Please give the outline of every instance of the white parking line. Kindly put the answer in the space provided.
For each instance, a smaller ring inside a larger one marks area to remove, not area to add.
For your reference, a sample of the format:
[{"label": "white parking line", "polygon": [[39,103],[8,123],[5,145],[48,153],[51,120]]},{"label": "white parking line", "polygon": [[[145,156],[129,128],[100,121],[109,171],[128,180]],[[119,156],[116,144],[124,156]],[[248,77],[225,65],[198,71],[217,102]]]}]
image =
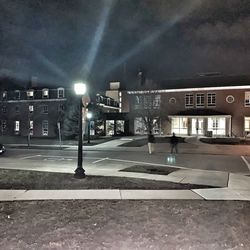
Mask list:
[{"label": "white parking line", "polygon": [[114,161],[129,163],[139,164],[143,164],[157,166],[169,167],[183,169],[190,169],[188,168],[187,168],[179,166],[173,165],[164,164],[152,163],[140,161],[125,160],[119,159],[107,158],[107,160]]},{"label": "white parking line", "polygon": [[42,155],[34,155],[32,156],[28,156],[20,158],[21,160],[26,159],[35,158],[36,157],[40,157]]},{"label": "white parking line", "polygon": [[250,171],[250,165],[248,161],[246,160],[244,156],[241,156],[242,160],[244,161]]},{"label": "white parking line", "polygon": [[93,163],[93,164],[106,160],[110,158],[107,157],[105,158],[104,158],[97,160],[91,163]]}]

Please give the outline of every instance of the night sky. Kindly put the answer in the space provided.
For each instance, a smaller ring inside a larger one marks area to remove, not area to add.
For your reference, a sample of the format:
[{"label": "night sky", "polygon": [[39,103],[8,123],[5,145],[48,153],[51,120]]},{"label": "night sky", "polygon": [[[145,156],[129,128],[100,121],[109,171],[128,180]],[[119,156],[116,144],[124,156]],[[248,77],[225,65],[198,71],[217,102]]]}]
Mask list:
[{"label": "night sky", "polygon": [[219,72],[224,75],[250,75],[250,0],[244,0],[0,0],[0,77],[9,76],[25,80],[36,75],[40,81],[46,83],[55,83],[67,86],[77,79],[86,79],[95,87],[104,88],[109,81],[125,81],[128,87],[133,86],[138,71],[143,70],[148,77],[157,81],[175,78],[192,78],[203,72]]}]

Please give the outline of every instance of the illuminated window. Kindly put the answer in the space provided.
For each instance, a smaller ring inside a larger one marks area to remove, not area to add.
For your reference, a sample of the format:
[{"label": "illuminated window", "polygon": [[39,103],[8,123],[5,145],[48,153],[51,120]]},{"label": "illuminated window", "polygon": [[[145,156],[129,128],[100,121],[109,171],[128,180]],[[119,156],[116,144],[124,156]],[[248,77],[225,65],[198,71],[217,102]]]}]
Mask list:
[{"label": "illuminated window", "polygon": [[28,90],[27,93],[27,98],[30,99],[34,99],[34,90]]},{"label": "illuminated window", "polygon": [[201,94],[196,94],[196,107],[204,107],[204,104],[205,98],[204,94],[200,93]]},{"label": "illuminated window", "polygon": [[187,107],[193,107],[194,103],[194,95],[192,94],[186,94],[185,97],[185,107],[189,108]]},{"label": "illuminated window", "polygon": [[208,93],[207,96],[207,105],[208,107],[212,107],[216,106],[216,94],[214,93]]},{"label": "illuminated window", "polygon": [[48,136],[48,120],[43,120],[42,123],[42,135],[44,136]]},{"label": "illuminated window", "polygon": [[7,100],[7,91],[4,91],[2,94],[2,96],[3,100]]},{"label": "illuminated window", "polygon": [[172,133],[181,134],[186,135],[188,132],[188,118],[184,117],[175,117],[177,118],[172,118],[171,123]]},{"label": "illuminated window", "polygon": [[49,90],[47,89],[43,89],[42,92],[42,98],[48,98],[49,96]]},{"label": "illuminated window", "polygon": [[20,121],[15,121],[14,127],[14,131],[17,132],[21,131],[20,130]]},{"label": "illuminated window", "polygon": [[248,135],[250,132],[250,117],[245,117],[244,120],[244,122],[245,131]]},{"label": "illuminated window", "polygon": [[29,105],[29,112],[32,113],[34,112],[34,106],[33,105]]},{"label": "illuminated window", "polygon": [[245,92],[245,107],[250,107],[250,92]]},{"label": "illuminated window", "polygon": [[30,121],[30,135],[33,135],[33,130],[34,126],[33,128],[34,123],[31,119]]},{"label": "illuminated window", "polygon": [[161,95],[155,95],[153,101],[153,108],[155,109],[159,109],[161,104]]},{"label": "illuminated window", "polygon": [[225,135],[226,133],[226,119],[223,117],[219,118],[221,117],[209,117],[208,120],[208,131],[212,131],[213,135]]}]

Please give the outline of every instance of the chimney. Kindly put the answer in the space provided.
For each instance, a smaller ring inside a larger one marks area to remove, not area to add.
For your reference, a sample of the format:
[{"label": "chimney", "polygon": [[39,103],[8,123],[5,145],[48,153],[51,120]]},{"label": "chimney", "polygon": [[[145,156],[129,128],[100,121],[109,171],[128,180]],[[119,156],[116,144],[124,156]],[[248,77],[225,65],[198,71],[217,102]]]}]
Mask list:
[{"label": "chimney", "polygon": [[33,88],[37,87],[38,79],[38,77],[34,76],[32,76],[31,79],[31,88]]}]

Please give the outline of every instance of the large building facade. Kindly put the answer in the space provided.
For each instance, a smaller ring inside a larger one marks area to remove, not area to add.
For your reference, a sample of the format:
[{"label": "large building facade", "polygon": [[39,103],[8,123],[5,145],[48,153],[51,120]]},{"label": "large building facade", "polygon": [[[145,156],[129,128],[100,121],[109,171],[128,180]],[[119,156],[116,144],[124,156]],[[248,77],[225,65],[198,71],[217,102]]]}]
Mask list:
[{"label": "large building facade", "polygon": [[244,86],[203,87],[193,88],[165,89],[143,90],[133,90],[125,91],[120,95],[123,96],[121,107],[125,107],[125,111],[134,114],[130,120],[130,132],[134,134],[144,134],[148,132],[143,121],[148,113],[156,121],[152,132],[166,135],[174,132],[179,135],[208,136],[230,136],[244,137],[250,135],[250,85]]},{"label": "large building facade", "polygon": [[25,136],[30,135],[36,137],[55,137],[58,132],[58,127],[62,119],[63,113],[65,109],[67,98],[67,94],[64,88],[48,89],[50,88],[31,88],[26,90],[16,90],[2,91],[0,94],[0,130],[1,135],[14,135]]},{"label": "large building facade", "polygon": [[[25,136],[51,138],[57,137],[59,133],[66,138],[71,134],[78,133],[77,131],[71,131],[73,127],[78,127],[78,112],[75,107],[79,104],[72,89],[60,87],[57,88],[39,87],[34,86],[26,89],[12,89],[0,91],[0,135],[15,136]],[[91,135],[124,135],[128,129],[128,123],[120,113],[119,103],[111,97],[101,94],[97,94],[92,97],[92,101],[88,96],[88,103],[84,103],[85,106],[83,110],[83,123],[87,134],[88,127],[88,123],[90,123],[90,130]],[[88,106],[96,106],[93,111],[94,112],[102,112],[101,118],[96,117],[93,113],[94,118],[90,119],[87,119],[87,112],[91,113],[92,111],[88,109]]]}]

